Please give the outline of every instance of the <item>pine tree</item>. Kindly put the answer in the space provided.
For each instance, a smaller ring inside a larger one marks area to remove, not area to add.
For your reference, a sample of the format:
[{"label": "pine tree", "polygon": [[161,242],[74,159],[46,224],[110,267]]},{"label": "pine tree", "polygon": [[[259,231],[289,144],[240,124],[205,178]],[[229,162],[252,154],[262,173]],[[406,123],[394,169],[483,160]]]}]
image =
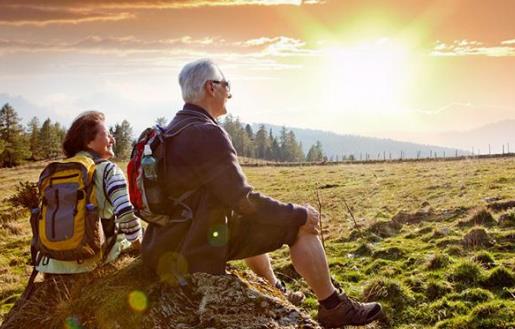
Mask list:
[{"label": "pine tree", "polygon": [[281,161],[281,149],[280,144],[276,137],[272,135],[272,130],[270,129],[269,135],[270,151],[268,159],[270,160],[277,161]]},{"label": "pine tree", "polygon": [[316,161],[322,161],[324,156],[323,153],[322,146],[319,140],[313,145],[311,146],[306,157],[307,161],[313,162]]},{"label": "pine tree", "polygon": [[27,126],[28,127],[29,141],[29,148],[31,152],[31,160],[36,160],[41,159],[41,148],[39,136],[40,127],[40,123],[38,118],[34,116],[29,122]]},{"label": "pine tree", "polygon": [[40,130],[39,134],[39,138],[41,147],[41,154],[44,159],[49,159],[56,158],[60,154],[61,146],[60,131],[59,133],[60,127],[52,123],[50,118],[47,118],[43,123]]},{"label": "pine tree", "polygon": [[250,140],[254,140],[254,134],[251,126],[249,125],[251,124],[246,124],[245,129],[245,131],[247,135]]},{"label": "pine tree", "polygon": [[269,140],[267,137],[267,132],[264,125],[260,125],[260,127],[255,136],[255,153],[257,158],[262,159],[266,159],[268,155],[270,152],[270,145]]},{"label": "pine tree", "polygon": [[52,136],[53,140],[51,152],[50,158],[56,158],[62,155],[62,146],[66,133],[66,129],[65,129],[57,122],[55,122],[52,127]]},{"label": "pine tree", "polygon": [[[116,142],[113,148],[115,155],[118,159],[127,159],[129,158],[132,146],[132,135],[133,131],[132,128],[127,120],[123,120],[121,124],[116,123],[115,126],[110,128],[110,132],[113,136],[115,138]],[[157,121],[156,123],[161,126]]]},{"label": "pine tree", "polygon": [[13,107],[6,103],[0,111],[0,140],[2,140],[4,145],[0,157],[0,166],[5,167],[10,167],[15,166],[21,163],[21,161],[29,157],[30,153],[28,143],[24,135],[23,129],[19,121],[21,121]]}]

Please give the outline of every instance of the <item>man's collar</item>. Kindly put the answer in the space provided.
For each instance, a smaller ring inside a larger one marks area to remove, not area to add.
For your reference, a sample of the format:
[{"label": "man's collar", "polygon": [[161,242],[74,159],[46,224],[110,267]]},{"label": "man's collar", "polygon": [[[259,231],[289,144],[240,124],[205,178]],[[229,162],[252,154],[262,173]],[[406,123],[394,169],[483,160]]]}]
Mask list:
[{"label": "man's collar", "polygon": [[203,108],[197,105],[189,103],[186,103],[183,108],[183,110],[190,110],[194,111],[199,112],[206,115],[215,123],[217,123],[217,121]]}]

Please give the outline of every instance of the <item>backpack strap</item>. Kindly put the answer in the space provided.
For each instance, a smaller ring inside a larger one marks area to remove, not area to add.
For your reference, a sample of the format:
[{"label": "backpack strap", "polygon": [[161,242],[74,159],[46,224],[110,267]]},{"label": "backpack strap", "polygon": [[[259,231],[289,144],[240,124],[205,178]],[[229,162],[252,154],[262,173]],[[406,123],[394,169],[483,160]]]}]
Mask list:
[{"label": "backpack strap", "polygon": [[38,273],[37,267],[43,257],[40,251],[37,255],[33,265],[33,269],[28,281],[27,285],[23,293],[20,298],[20,300],[28,300],[30,297],[34,289],[34,282],[36,277]]},{"label": "backpack strap", "polygon": [[[102,180],[102,187],[104,195],[105,200],[107,200],[112,207],[113,205],[113,204],[109,198],[107,192],[106,184],[107,174],[106,166],[103,167]],[[103,163],[108,161],[106,160],[101,160],[103,161],[99,161],[97,165]]]}]

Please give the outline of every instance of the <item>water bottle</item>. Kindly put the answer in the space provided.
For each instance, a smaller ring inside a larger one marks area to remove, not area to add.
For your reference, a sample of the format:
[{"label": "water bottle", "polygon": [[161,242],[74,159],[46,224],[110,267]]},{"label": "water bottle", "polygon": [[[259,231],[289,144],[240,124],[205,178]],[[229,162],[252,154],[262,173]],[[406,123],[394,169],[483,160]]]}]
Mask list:
[{"label": "water bottle", "polygon": [[155,158],[152,154],[152,149],[151,151],[150,145],[145,145],[141,165],[143,172],[144,180],[143,178],[145,196],[150,210],[154,211],[158,209],[160,204],[161,198],[161,193],[158,181],[157,172],[157,162]]},{"label": "water bottle", "polygon": [[142,160],[141,164],[145,178],[152,181],[157,181],[157,175],[156,164],[157,166],[156,160],[152,154],[152,150],[148,144],[144,146],[144,151]]}]

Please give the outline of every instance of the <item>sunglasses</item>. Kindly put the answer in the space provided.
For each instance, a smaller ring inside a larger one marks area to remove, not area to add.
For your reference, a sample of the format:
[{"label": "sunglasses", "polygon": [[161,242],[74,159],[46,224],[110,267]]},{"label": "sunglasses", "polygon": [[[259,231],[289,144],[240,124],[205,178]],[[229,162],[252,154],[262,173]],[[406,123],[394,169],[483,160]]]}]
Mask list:
[{"label": "sunglasses", "polygon": [[211,82],[217,84],[221,84],[221,85],[229,90],[231,89],[230,83],[229,81],[221,80],[211,80]]}]

